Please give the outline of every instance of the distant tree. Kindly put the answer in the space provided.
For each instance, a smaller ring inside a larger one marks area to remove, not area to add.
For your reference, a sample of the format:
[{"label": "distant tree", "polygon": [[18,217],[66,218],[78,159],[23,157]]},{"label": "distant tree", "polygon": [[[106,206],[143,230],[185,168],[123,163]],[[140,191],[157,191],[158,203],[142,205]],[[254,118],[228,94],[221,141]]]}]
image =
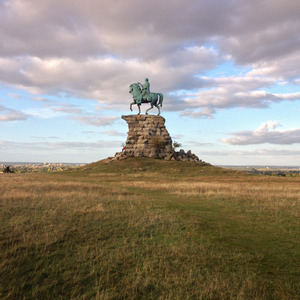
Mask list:
[{"label": "distant tree", "polygon": [[181,147],[182,145],[179,143],[175,141],[173,143],[173,147],[176,152],[176,149]]},{"label": "distant tree", "polygon": [[5,166],[3,170],[3,173],[13,173],[13,172],[10,168],[10,166]]}]

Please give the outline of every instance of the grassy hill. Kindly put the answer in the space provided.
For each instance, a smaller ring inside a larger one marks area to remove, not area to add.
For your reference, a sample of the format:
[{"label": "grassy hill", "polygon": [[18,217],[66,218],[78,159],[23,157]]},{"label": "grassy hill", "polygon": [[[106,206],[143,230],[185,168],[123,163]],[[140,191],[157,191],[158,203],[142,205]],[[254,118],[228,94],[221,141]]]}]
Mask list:
[{"label": "grassy hill", "polygon": [[241,172],[192,163],[136,158],[110,162],[106,160],[85,166],[76,171],[45,174],[0,174],[1,216],[0,299],[216,299],[299,299],[300,293],[300,217],[300,178],[248,175]]}]

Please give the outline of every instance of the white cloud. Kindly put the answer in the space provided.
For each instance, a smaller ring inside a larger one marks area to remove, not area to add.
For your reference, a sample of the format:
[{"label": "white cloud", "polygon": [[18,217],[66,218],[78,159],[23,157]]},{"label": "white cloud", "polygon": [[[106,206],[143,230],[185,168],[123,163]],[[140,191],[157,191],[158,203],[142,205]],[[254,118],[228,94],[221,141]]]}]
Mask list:
[{"label": "white cloud", "polygon": [[97,126],[97,127],[110,125],[114,123],[115,121],[119,119],[119,117],[111,116],[85,116],[79,115],[81,116],[73,116],[68,118],[73,119],[80,122],[81,123],[87,125]]},{"label": "white cloud", "polygon": [[61,112],[69,114],[80,114],[84,112],[78,107],[78,106],[67,103],[63,103],[55,107],[53,107],[53,110],[57,112]]},{"label": "white cloud", "polygon": [[18,121],[22,120],[26,120],[28,117],[28,115],[22,112],[14,110],[14,109],[7,108],[2,106],[0,106],[0,122]]},{"label": "white cloud", "polygon": [[57,117],[61,115],[61,114],[62,113],[53,111],[53,109],[49,108],[27,108],[29,109],[25,109],[25,113],[29,116],[34,117],[40,119],[48,119]]},{"label": "white cloud", "polygon": [[[36,100],[44,98],[38,94],[65,95],[96,100],[100,103],[124,109],[132,97],[128,93],[128,85],[133,82],[142,81],[146,76],[150,78],[151,88],[154,92],[163,92],[166,96],[170,92],[185,89],[190,91],[190,97],[179,96],[171,98],[165,97],[165,108],[170,111],[187,109],[186,116],[211,118],[214,112],[220,109],[236,107],[248,107],[267,108],[271,103],[288,100],[299,100],[299,92],[288,94],[273,94],[265,90],[273,85],[299,81],[300,45],[299,31],[300,27],[300,2],[294,0],[278,1],[268,0],[188,1],[173,0],[172,3],[156,0],[150,2],[114,0],[113,3],[102,0],[98,1],[46,0],[37,2],[33,0],[12,0],[0,2],[0,82],[22,88],[36,95]],[[253,68],[246,76],[235,76],[213,79],[201,76],[206,72],[215,68],[219,63],[228,59],[240,65]]]},{"label": "white cloud", "polygon": [[20,56],[30,52],[39,57],[52,56],[96,56],[111,53],[118,56],[127,57],[145,57],[150,59],[170,53],[184,43],[197,44],[203,44],[208,41],[216,41],[225,52],[243,62],[264,60],[268,57],[279,57],[286,53],[286,49],[293,51],[299,42],[299,17],[300,5],[298,1],[292,0],[279,1],[267,0],[263,1],[255,0],[250,1],[242,0],[214,1],[208,0],[187,2],[178,0],[173,0],[172,4],[156,0],[147,3],[135,0],[125,2],[120,0],[115,0],[113,4],[103,0],[96,1],[90,0],[83,1],[61,0],[46,0],[38,2],[31,0],[12,0],[1,2],[0,12],[1,38],[6,41],[0,47],[2,55]]},{"label": "white cloud", "polygon": [[32,95],[31,100],[39,102],[50,102],[50,100],[44,97],[33,96]]},{"label": "white cloud", "polygon": [[120,137],[126,137],[126,133],[123,133],[116,130],[111,130],[104,132],[104,133],[109,136]]},{"label": "white cloud", "polygon": [[[245,150],[225,151],[219,150],[221,151],[201,151],[202,156],[203,155],[212,156],[217,156],[222,157],[227,156],[238,157],[244,159],[246,158],[244,157],[253,157],[257,159],[257,164],[264,164],[262,159],[265,157],[272,158],[279,158],[277,157],[289,158],[292,162],[291,158],[300,156],[300,150],[282,149],[278,148],[276,149],[265,149]],[[226,165],[226,160],[224,160],[223,165]]]},{"label": "white cloud", "polygon": [[[97,100],[101,103],[113,104],[115,103],[122,104],[125,95],[130,99],[128,92],[128,87],[131,82],[143,81],[146,76],[152,78],[151,85],[153,92],[158,92],[184,88],[188,89],[199,85],[199,80],[193,77],[193,73],[206,70],[216,65],[217,57],[216,53],[210,49],[203,48],[193,49],[188,48],[174,53],[173,56],[166,59],[159,59],[149,62],[135,59],[123,60],[117,58],[107,57],[90,58],[75,60],[68,58],[57,58],[43,59],[36,57],[24,57],[17,60],[13,58],[0,58],[0,79],[5,83],[21,87],[34,94],[51,94],[58,95],[62,92],[72,96]],[[34,97],[34,100],[40,101],[45,98],[40,97]]]},{"label": "white cloud", "polygon": [[58,152],[66,150],[78,150],[85,149],[90,150],[104,148],[116,147],[120,147],[120,142],[116,141],[108,141],[86,142],[75,141],[63,142],[44,142],[46,141],[40,142],[17,142],[4,140],[0,140],[0,149],[4,151],[8,151],[13,150],[15,151],[21,149],[24,151],[28,151],[29,150],[38,152],[41,151],[49,151],[49,150],[53,151],[53,149]]},{"label": "white cloud", "polygon": [[266,132],[270,131],[270,129],[274,129],[282,125],[280,123],[279,121],[275,121],[269,120],[271,121],[263,122],[261,125],[255,132],[255,133]]},{"label": "white cloud", "polygon": [[[287,56],[274,60],[263,60],[252,64],[253,71],[249,72],[249,75],[256,76],[271,76],[279,80],[289,80],[292,82],[293,78],[296,80],[299,76],[299,72],[295,66],[300,65],[300,51],[298,50],[292,52],[294,53],[286,52]],[[300,41],[297,47],[299,49],[300,45]],[[287,49],[284,50],[287,51]]]},{"label": "white cloud", "polygon": [[7,93],[8,97],[15,99],[20,99],[21,97],[21,95],[14,93],[8,93],[8,95]]},{"label": "white cloud", "polygon": [[193,118],[202,118],[207,119],[205,118],[211,119],[213,114],[215,113],[215,109],[211,108],[205,108],[205,106],[202,110],[198,111],[186,110],[182,112],[181,113],[182,116],[185,116]]},{"label": "white cloud", "polygon": [[228,138],[223,139],[222,141],[227,144],[236,145],[242,145],[263,144],[267,143],[271,144],[275,144],[288,145],[300,143],[300,128],[293,129],[281,130],[276,130],[277,127],[281,125],[279,121],[269,121],[265,123],[262,123],[260,127],[254,131],[242,131],[233,133],[234,137]]},{"label": "white cloud", "polygon": [[186,109],[181,115],[190,116],[196,118],[211,118],[214,113],[218,110],[238,107],[249,108],[267,108],[273,103],[285,101],[291,101],[300,100],[300,92],[290,93],[273,93],[262,90],[263,88],[270,87],[274,81],[272,78],[246,75],[244,76],[235,76],[215,78],[202,77],[200,78],[203,85],[208,88],[183,94],[182,97],[184,100],[180,106]]}]

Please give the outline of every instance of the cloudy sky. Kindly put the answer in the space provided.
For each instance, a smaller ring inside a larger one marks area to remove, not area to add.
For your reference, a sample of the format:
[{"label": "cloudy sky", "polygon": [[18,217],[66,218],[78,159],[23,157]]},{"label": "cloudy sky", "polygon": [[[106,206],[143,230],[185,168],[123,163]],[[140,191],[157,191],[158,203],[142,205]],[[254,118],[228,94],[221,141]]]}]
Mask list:
[{"label": "cloudy sky", "polygon": [[[166,126],[173,139],[181,144],[186,151],[191,150],[203,160],[216,165],[289,165],[300,166],[300,0],[172,0],[168,1],[114,0],[110,1],[98,0],[75,1],[71,0],[0,0],[0,161],[92,162],[114,155],[126,140],[128,128],[121,115],[130,114],[129,107],[132,98],[129,92],[129,84],[149,78],[151,91],[164,93],[162,115],[166,120]],[[149,107],[142,105],[143,113]]]}]

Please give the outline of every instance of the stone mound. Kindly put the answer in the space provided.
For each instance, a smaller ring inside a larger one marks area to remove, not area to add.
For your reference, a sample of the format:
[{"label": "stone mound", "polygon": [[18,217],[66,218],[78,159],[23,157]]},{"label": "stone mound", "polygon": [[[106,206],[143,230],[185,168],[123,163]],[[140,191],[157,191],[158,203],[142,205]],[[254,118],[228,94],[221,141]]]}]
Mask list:
[{"label": "stone mound", "polygon": [[162,116],[146,115],[129,115],[121,117],[128,123],[129,130],[126,142],[125,151],[119,152],[111,159],[114,160],[126,159],[128,157],[149,157],[168,160],[186,161],[203,162],[198,157],[189,150],[186,152],[182,149],[177,152],[173,149],[172,140],[165,126],[165,120]]}]

